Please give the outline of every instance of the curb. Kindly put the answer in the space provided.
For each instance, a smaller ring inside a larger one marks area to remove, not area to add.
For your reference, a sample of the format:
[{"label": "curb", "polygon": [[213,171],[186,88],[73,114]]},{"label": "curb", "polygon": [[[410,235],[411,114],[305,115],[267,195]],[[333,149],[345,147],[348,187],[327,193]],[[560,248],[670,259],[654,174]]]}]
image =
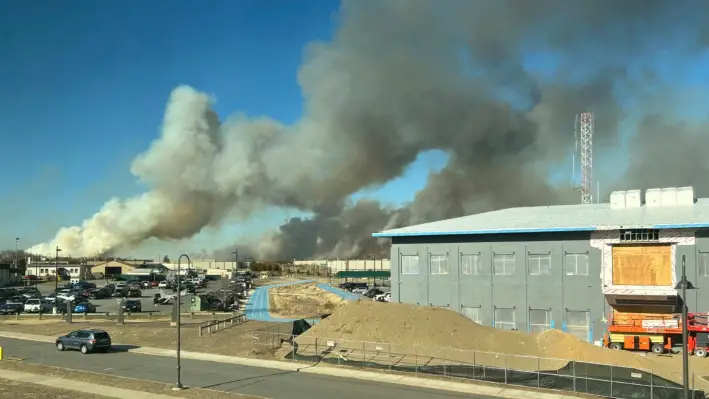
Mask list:
[{"label": "curb", "polygon": [[[540,392],[464,382],[448,381],[400,375],[396,375],[322,365],[313,366],[300,363],[294,363],[272,360],[267,360],[194,352],[180,351],[181,358],[186,359],[256,367],[267,368],[344,378],[432,389],[468,394],[488,396],[512,399],[560,399],[592,397],[592,395],[577,394],[573,393]],[[0,331],[0,338],[14,339],[48,343],[55,343],[55,338],[46,336]],[[176,357],[176,350],[146,347],[127,349],[127,352],[149,356]],[[116,342],[116,346],[123,345]]]}]

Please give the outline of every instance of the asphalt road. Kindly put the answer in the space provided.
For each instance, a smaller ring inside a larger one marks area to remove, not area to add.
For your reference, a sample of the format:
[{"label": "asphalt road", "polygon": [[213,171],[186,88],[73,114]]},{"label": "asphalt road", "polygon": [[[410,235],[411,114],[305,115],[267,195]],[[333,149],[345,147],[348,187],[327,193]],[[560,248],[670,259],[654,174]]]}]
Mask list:
[{"label": "asphalt road", "polygon": [[[494,399],[491,397],[467,395],[412,387],[280,370],[192,360],[182,360],[182,382],[187,386],[201,387],[230,392],[255,395],[275,399],[307,398],[312,399],[386,399],[397,398],[418,399],[444,399],[461,398]],[[173,384],[176,380],[176,358],[152,356],[123,352],[83,355],[76,351],[58,352],[52,344],[10,339],[0,338],[0,344],[3,348],[4,356],[21,358],[27,362],[115,375]]]}]

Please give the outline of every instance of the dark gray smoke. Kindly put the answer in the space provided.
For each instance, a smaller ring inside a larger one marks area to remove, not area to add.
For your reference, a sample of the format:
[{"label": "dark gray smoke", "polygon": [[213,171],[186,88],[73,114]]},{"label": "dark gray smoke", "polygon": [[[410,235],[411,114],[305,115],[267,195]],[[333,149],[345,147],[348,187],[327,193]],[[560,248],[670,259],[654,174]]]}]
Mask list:
[{"label": "dark gray smoke", "polygon": [[[370,238],[373,231],[511,206],[578,202],[578,196],[569,185],[549,183],[549,175],[567,163],[572,141],[573,114],[589,110],[597,115],[595,150],[597,154],[620,147],[619,125],[628,115],[619,98],[635,98],[638,113],[648,104],[647,87],[657,84],[653,70],[638,67],[651,62],[663,45],[682,55],[698,54],[708,42],[705,20],[709,3],[668,1],[546,0],[532,1],[470,0],[355,0],[342,2],[339,30],[331,42],[309,44],[298,78],[307,102],[303,119],[291,127],[269,119],[236,118],[219,124],[203,96],[187,88],[177,89],[169,103],[163,136],[137,160],[133,170],[152,190],[144,197],[110,205],[111,217],[99,213],[79,227],[63,230],[54,240],[78,253],[129,248],[148,238],[171,239],[185,238],[230,219],[246,217],[265,206],[282,206],[314,213],[312,219],[295,218],[249,247],[260,258],[381,256],[387,253],[387,241]],[[682,168],[692,165],[702,171],[703,158],[675,160],[673,152],[656,150],[667,140],[660,130],[632,152],[630,170],[615,185],[661,185],[670,180],[706,190],[706,180]],[[429,176],[427,185],[404,209],[390,209],[370,200],[350,203],[349,196],[363,189],[376,187],[400,176],[422,151],[440,149],[451,157],[443,170]],[[697,134],[681,124],[671,143],[689,150]],[[552,77],[533,73],[527,64],[533,55],[554,66]],[[654,128],[670,123],[667,114],[645,119]],[[643,172],[645,167],[660,161],[654,176]],[[121,214],[131,216],[132,224],[120,223]],[[178,227],[167,220],[180,220]]]}]

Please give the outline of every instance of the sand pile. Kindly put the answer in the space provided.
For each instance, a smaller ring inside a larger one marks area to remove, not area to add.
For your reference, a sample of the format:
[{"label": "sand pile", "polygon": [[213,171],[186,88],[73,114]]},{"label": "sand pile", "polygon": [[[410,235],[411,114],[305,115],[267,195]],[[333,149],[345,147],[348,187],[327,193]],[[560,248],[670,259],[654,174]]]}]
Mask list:
[{"label": "sand pile", "polygon": [[305,318],[318,316],[331,313],[337,308],[344,304],[346,301],[339,296],[318,287],[316,283],[309,283],[305,284],[299,284],[276,287],[269,289],[270,312],[274,317],[297,318]]},{"label": "sand pile", "polygon": [[[394,303],[390,304],[358,301],[348,303],[338,309],[328,318],[313,327],[296,340],[304,348],[311,346],[315,337],[320,342],[329,339],[338,340],[338,347],[364,346],[356,341],[379,342],[387,345],[380,351],[403,354],[412,354],[479,364],[504,362],[511,368],[532,369],[537,367],[537,357],[613,364],[646,369],[659,367],[652,360],[631,352],[611,350],[595,346],[558,330],[552,330],[536,335],[523,332],[504,331],[490,327],[480,325],[455,312],[446,309]],[[562,367],[561,362],[548,362],[545,367]],[[491,353],[515,355],[511,356],[498,356]],[[479,351],[474,356],[473,351]]]}]

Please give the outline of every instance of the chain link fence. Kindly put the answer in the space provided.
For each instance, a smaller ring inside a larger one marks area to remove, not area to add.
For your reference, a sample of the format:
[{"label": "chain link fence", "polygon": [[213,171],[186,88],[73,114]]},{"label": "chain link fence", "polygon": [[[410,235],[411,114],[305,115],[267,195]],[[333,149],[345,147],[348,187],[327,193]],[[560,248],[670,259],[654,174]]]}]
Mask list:
[{"label": "chain link fence", "polygon": [[[588,362],[477,351],[469,351],[450,348],[435,348],[436,356],[431,356],[431,348],[397,346],[386,343],[348,340],[336,338],[300,336],[294,342],[290,322],[251,333],[253,353],[273,355],[287,360],[348,366],[383,371],[400,372],[457,379],[474,380],[532,388],[548,389],[622,399],[683,399],[683,386],[673,381],[682,381],[682,371],[647,370]],[[704,392],[694,388],[695,378],[693,372],[690,376],[690,398],[704,398]]]}]

